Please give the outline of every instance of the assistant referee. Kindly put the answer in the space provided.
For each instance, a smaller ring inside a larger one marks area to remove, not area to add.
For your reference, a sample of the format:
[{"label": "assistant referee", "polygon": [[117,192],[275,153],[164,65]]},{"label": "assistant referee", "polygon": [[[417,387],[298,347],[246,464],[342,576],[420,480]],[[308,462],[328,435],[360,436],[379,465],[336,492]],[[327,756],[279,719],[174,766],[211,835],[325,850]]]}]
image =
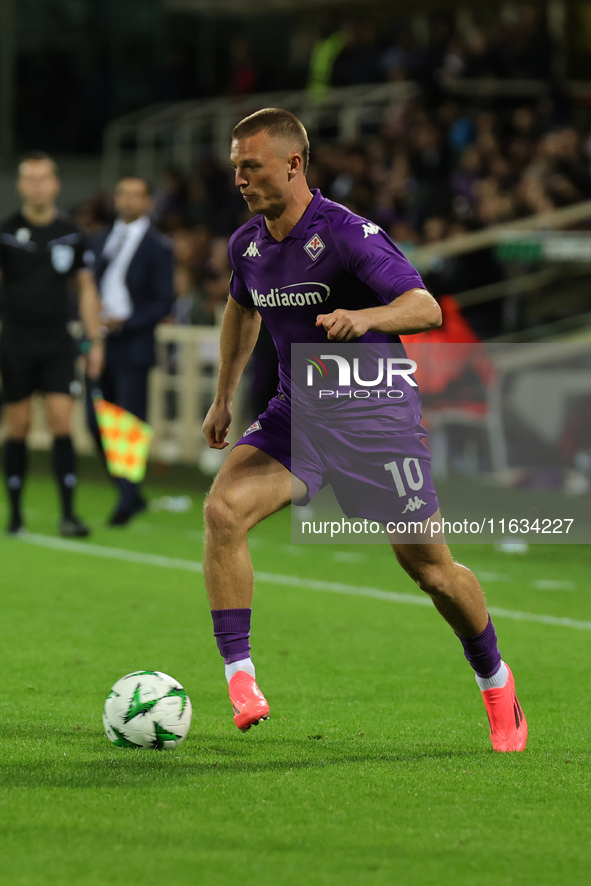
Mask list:
[{"label": "assistant referee", "polygon": [[0,270],[2,277],[0,364],[3,386],[4,417],[7,428],[4,463],[10,510],[7,532],[16,536],[24,530],[21,499],[27,464],[26,440],[30,429],[33,392],[43,394],[48,423],[53,437],[53,465],[58,484],[62,512],[58,530],[64,537],[85,537],[90,529],[75,515],[73,499],[77,479],[71,428],[75,374],[75,346],[67,328],[71,312],[69,283],[74,281],[78,294],[80,316],[91,344],[87,359],[87,373],[96,379],[102,371],[104,355],[100,324],[100,302],[91,271],[86,265],[88,251],[84,236],[74,224],[57,210],[56,201],[60,188],[56,164],[48,154],[36,152],[23,157],[18,167],[17,188],[22,202],[21,209],[0,224]]}]

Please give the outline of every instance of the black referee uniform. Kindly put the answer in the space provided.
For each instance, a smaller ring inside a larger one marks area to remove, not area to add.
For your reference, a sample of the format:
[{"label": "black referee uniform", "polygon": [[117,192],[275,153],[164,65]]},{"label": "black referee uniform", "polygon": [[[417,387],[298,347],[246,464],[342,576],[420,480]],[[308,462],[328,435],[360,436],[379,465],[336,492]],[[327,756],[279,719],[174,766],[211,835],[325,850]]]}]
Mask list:
[{"label": "black referee uniform", "polygon": [[[92,257],[83,234],[70,220],[59,214],[49,225],[33,226],[20,212],[16,212],[3,222],[0,228],[0,269],[2,273],[0,352],[0,370],[3,388],[2,398],[5,403],[15,403],[30,397],[35,391],[47,394],[72,394],[75,377],[75,345],[67,329],[72,307],[69,277],[77,271],[86,268]],[[75,483],[74,456],[70,437],[57,437],[54,446],[54,465],[60,487],[63,509],[62,534],[82,535],[82,526],[72,513],[72,496]],[[14,514],[8,531],[17,532],[23,524],[20,515],[20,490],[26,467],[26,450],[23,442],[8,440],[5,456],[7,480]]]},{"label": "black referee uniform", "polygon": [[2,272],[2,294],[1,305],[2,331],[0,335],[0,367],[3,383],[3,398],[5,402],[17,402],[37,392],[70,394],[74,375],[75,348],[66,326],[71,316],[71,300],[68,279],[71,273],[86,267],[85,255],[87,248],[85,237],[72,222],[60,215],[48,226],[36,227],[27,222],[21,213],[17,212],[4,222],[0,229],[0,268]]}]

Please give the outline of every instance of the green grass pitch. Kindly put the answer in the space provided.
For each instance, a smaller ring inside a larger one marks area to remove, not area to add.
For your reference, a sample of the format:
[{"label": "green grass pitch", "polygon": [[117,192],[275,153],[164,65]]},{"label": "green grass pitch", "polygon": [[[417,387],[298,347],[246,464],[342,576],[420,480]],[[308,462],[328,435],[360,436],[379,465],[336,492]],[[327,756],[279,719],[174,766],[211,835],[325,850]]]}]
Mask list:
[{"label": "green grass pitch", "polygon": [[[252,643],[259,681],[271,705],[271,719],[243,736],[233,725],[221,660],[214,645],[201,572],[201,493],[193,493],[194,507],[188,513],[150,512],[124,530],[108,530],[103,523],[115,496],[106,482],[88,479],[80,486],[79,509],[95,530],[88,543],[59,545],[54,484],[42,475],[31,477],[25,496],[31,542],[1,537],[0,882],[15,886],[112,886],[177,884],[287,886],[444,886],[587,883],[591,870],[590,714],[591,664],[591,546],[534,546],[524,555],[506,555],[476,544],[455,549],[456,556],[483,577],[490,607],[510,612],[495,618],[502,653],[513,668],[530,729],[529,748],[517,756],[491,752],[483,703],[457,640],[400,569],[387,547],[291,546],[288,513],[279,514],[252,532],[253,561],[263,578],[257,582]],[[160,669],[184,683],[195,710],[189,738],[174,752],[128,751],[112,747],[103,733],[100,713],[111,684],[135,669]],[[378,597],[371,589],[414,595],[418,603]]]}]

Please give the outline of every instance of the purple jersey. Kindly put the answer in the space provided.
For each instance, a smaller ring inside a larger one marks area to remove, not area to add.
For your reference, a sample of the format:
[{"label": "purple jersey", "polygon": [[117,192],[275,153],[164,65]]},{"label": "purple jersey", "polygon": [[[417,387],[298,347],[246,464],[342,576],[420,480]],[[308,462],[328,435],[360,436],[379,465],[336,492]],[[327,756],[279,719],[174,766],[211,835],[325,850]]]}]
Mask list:
[{"label": "purple jersey", "polygon": [[[301,218],[286,237],[280,243],[268,232],[263,215],[257,215],[236,231],[230,239],[228,253],[233,274],[230,286],[231,295],[242,306],[257,309],[273,337],[279,359],[280,391],[289,397],[291,393],[291,343],[316,343],[330,346],[325,328],[315,326],[316,316],[340,309],[355,310],[389,304],[397,296],[413,288],[425,288],[418,273],[380,227],[321,195],[320,190],[314,190],[312,200]],[[377,332],[368,332],[354,343],[376,343],[399,342],[399,337]]]},{"label": "purple jersey", "polygon": [[[316,316],[339,309],[357,310],[389,304],[397,296],[413,288],[424,288],[423,280],[380,227],[325,198],[317,191],[302,217],[283,241],[277,242],[268,231],[263,216],[256,216],[231,236],[228,256],[234,273],[230,288],[232,296],[241,306],[258,309],[273,338],[279,357],[280,394],[245,432],[238,444],[250,444],[272,456],[306,484],[309,499],[328,482],[345,513],[380,521],[426,519],[439,507],[430,474],[429,453],[422,440],[426,433],[420,425],[420,400],[414,380],[384,375],[387,366],[409,363],[399,337],[372,331],[350,343],[330,342],[323,327],[315,327]],[[410,472],[410,487],[396,483],[400,470]]]}]

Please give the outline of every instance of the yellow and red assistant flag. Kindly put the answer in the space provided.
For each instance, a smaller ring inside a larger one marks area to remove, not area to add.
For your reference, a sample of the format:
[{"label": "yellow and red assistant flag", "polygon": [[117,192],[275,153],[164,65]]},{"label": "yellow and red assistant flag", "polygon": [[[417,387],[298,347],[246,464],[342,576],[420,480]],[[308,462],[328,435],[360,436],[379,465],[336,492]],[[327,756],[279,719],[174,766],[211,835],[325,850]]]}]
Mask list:
[{"label": "yellow and red assistant flag", "polygon": [[150,444],[153,434],[152,428],[128,411],[99,397],[94,397],[94,406],[99,430],[109,472],[114,476],[125,478],[135,483],[141,482],[145,475]]}]

